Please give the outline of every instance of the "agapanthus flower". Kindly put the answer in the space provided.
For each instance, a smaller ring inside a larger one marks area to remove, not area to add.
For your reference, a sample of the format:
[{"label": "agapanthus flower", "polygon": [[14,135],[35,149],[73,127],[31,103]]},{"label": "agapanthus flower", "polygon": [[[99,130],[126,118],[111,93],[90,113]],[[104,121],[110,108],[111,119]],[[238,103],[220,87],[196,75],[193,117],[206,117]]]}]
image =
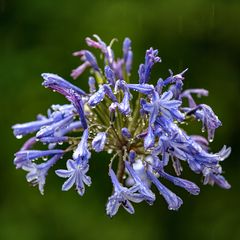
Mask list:
[{"label": "agapanthus flower", "polygon": [[[210,144],[213,140],[215,130],[222,124],[210,106],[202,103],[198,104],[193,97],[208,96],[208,91],[202,88],[182,90],[188,68],[175,75],[170,69],[170,76],[165,79],[151,80],[151,71],[161,60],[156,49],[151,48],[146,51],[145,62],[138,67],[139,82],[130,82],[133,56],[131,41],[128,37],[123,41],[122,58],[115,58],[112,47],[114,39],[109,45],[102,41],[100,37],[94,34],[93,38],[86,38],[87,46],[99,49],[104,61],[104,66],[102,70],[97,59],[90,50],[76,51],[73,55],[79,57],[83,63],[72,71],[71,76],[76,80],[86,69],[90,69],[90,75],[88,79],[89,90],[82,90],[77,82],[73,84],[59,76],[51,73],[43,73],[43,86],[64,96],[63,104],[56,104],[51,106],[46,115],[39,114],[36,119],[30,122],[13,126],[14,135],[19,139],[28,134],[32,135],[15,155],[14,163],[16,167],[27,171],[26,180],[37,186],[43,195],[47,175],[53,166],[57,168],[54,173],[61,178],[65,178],[61,189],[68,192],[73,186],[81,197],[85,194],[85,186],[91,186],[91,178],[88,173],[92,160],[101,161],[92,152],[106,152],[110,155],[109,160],[109,169],[108,174],[113,185],[113,193],[108,199],[106,206],[106,212],[111,218],[115,215],[121,206],[129,213],[134,214],[134,207],[132,203],[138,203],[145,201],[152,206],[158,195],[151,190],[153,184],[165,200],[170,210],[178,210],[184,201],[163,184],[166,180],[194,195],[200,194],[200,188],[194,183],[180,176],[183,170],[182,162],[197,174],[203,174],[203,184],[217,185],[228,190],[230,185],[222,174],[221,162],[230,155],[231,149],[225,146],[216,153],[210,152]],[[184,126],[194,120],[199,121],[203,131],[207,130],[207,139],[203,132],[190,135],[184,130]],[[65,163],[67,169],[57,169],[60,161]],[[38,150],[34,147],[40,144],[46,147]],[[168,172],[171,167],[174,171]],[[187,99],[187,105],[183,99]]]}]

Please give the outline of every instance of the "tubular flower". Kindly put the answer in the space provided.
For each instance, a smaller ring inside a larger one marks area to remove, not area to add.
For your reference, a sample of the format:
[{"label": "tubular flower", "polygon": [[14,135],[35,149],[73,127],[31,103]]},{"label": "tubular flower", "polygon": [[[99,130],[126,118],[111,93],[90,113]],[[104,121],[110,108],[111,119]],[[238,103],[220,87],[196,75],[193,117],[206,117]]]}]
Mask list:
[{"label": "tubular flower", "polygon": [[[208,91],[200,88],[183,90],[186,69],[175,75],[170,70],[170,76],[165,79],[160,78],[155,85],[150,82],[151,70],[162,60],[158,55],[158,51],[151,48],[146,51],[144,64],[140,64],[138,72],[139,82],[130,82],[133,56],[131,41],[128,37],[123,41],[122,54],[123,58],[115,59],[112,47],[113,41],[109,44],[104,43],[96,34],[92,38],[86,38],[87,45],[99,50],[104,59],[104,66],[102,70],[96,58],[89,50],[76,51],[73,55],[79,57],[83,62],[71,72],[71,76],[76,80],[87,68],[91,69],[88,80],[89,90],[84,90],[55,74],[49,73],[43,73],[43,86],[64,96],[67,103],[52,105],[45,116],[39,114],[35,120],[22,124],[17,124],[12,127],[17,140],[29,134],[34,135],[24,142],[22,147],[15,155],[14,163],[16,167],[27,171],[27,181],[37,186],[43,195],[47,175],[53,165],[57,166],[59,161],[64,161],[67,169],[58,169],[54,172],[61,178],[65,178],[62,187],[62,191],[67,191],[74,187],[79,195],[83,196],[85,192],[85,185],[91,186],[91,178],[88,173],[90,166],[90,157],[94,162],[94,152],[106,152],[110,155],[108,175],[113,185],[113,193],[108,199],[106,206],[106,212],[111,218],[115,215],[121,206],[131,214],[135,213],[133,203],[139,203],[145,200],[149,205],[153,204],[158,194],[154,193],[151,188],[153,184],[167,204],[170,210],[178,210],[184,201],[162,183],[167,180],[173,184],[184,189],[194,196],[200,194],[200,188],[194,183],[179,176],[183,170],[182,161],[194,172],[203,176],[203,184],[218,185],[225,189],[230,189],[230,185],[222,175],[221,162],[230,155],[231,149],[225,146],[217,153],[210,152],[210,144],[213,140],[215,130],[222,124],[210,106],[203,104],[197,104],[194,98],[195,93],[198,97],[208,95]],[[198,133],[189,136],[183,127],[194,120],[202,122],[202,131],[207,131],[207,137]],[[47,145],[44,149],[38,150],[34,147],[40,144]],[[172,173],[167,173],[170,164],[173,169]],[[65,157],[70,154],[70,159]],[[113,164],[116,160],[119,164]],[[187,101],[185,105],[184,97]]]}]

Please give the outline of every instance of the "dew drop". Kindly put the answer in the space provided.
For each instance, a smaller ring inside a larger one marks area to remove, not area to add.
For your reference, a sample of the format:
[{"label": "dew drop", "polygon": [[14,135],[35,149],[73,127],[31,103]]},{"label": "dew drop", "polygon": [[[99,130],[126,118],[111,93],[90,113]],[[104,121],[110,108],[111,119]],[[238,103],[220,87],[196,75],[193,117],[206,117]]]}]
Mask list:
[{"label": "dew drop", "polygon": [[213,138],[211,138],[210,137],[209,142],[213,142]]},{"label": "dew drop", "polygon": [[107,152],[109,154],[110,154],[114,151],[112,149],[108,149]]},{"label": "dew drop", "polygon": [[202,131],[203,134],[205,132],[205,128],[202,128],[201,132]]},{"label": "dew drop", "polygon": [[42,157],[43,162],[44,161],[47,161],[48,159],[48,157]]},{"label": "dew drop", "polygon": [[59,145],[63,145],[63,142],[58,142]]},{"label": "dew drop", "polygon": [[20,135],[17,135],[16,138],[18,139],[20,139],[24,136]]}]

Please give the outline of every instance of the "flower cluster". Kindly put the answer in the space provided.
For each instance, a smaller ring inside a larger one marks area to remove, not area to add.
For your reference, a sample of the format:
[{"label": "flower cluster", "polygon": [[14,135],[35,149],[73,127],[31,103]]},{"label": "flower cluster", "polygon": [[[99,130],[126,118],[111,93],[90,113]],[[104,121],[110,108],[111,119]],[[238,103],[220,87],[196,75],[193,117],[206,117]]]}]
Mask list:
[{"label": "flower cluster", "polygon": [[[113,194],[109,197],[106,207],[107,216],[113,217],[122,205],[130,214],[134,213],[134,208],[131,202],[138,203],[144,201],[151,205],[156,197],[151,188],[153,184],[167,203],[170,210],[177,210],[183,203],[182,199],[174,193],[162,183],[160,179],[165,179],[195,195],[199,194],[200,190],[196,184],[180,177],[182,170],[182,163],[189,166],[192,171],[203,176],[203,184],[216,184],[225,189],[231,188],[229,184],[222,175],[222,170],[220,163],[229,156],[231,149],[224,146],[218,153],[209,153],[209,142],[213,141],[215,130],[222,124],[211,108],[204,104],[197,104],[194,98],[209,95],[205,89],[190,89],[183,91],[184,74],[187,70],[175,75],[170,70],[170,75],[165,79],[159,79],[155,85],[149,83],[151,71],[155,64],[161,62],[158,51],[151,48],[146,51],[145,62],[138,67],[139,83],[130,83],[130,76],[133,56],[130,39],[126,38],[123,43],[123,57],[115,59],[112,47],[113,41],[108,45],[97,36],[93,38],[86,38],[87,46],[100,50],[105,65],[104,70],[100,68],[94,55],[88,50],[82,50],[72,54],[80,58],[82,64],[71,72],[71,76],[76,80],[86,69],[90,69],[89,88],[87,92],[65,80],[57,75],[49,73],[43,73],[43,86],[61,94],[68,100],[68,104],[51,106],[46,115],[38,115],[35,121],[13,125],[14,135],[19,139],[28,134],[34,134],[15,155],[14,163],[16,168],[20,168],[28,172],[26,176],[28,182],[38,186],[39,190],[43,194],[47,173],[58,161],[62,161],[65,154],[73,153],[71,159],[66,161],[66,169],[59,169],[55,171],[56,175],[65,179],[61,190],[66,191],[73,187],[81,197],[85,192],[85,187],[91,185],[91,178],[88,174],[90,157],[92,151],[98,152],[105,151],[112,155],[109,161],[109,176],[113,185]],[[208,138],[198,135],[189,135],[183,130],[184,124],[191,123],[193,119],[202,122],[202,131],[207,130]],[[47,146],[47,150],[33,150],[33,146],[40,143]],[[166,168],[172,166],[174,174],[168,174]],[[186,105],[182,105],[185,98]]]}]

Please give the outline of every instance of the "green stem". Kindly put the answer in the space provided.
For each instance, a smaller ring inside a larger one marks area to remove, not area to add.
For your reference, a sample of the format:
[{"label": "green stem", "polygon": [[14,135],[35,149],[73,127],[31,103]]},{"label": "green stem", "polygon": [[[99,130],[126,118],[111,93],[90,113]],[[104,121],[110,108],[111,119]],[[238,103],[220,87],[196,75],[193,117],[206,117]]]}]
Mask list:
[{"label": "green stem", "polygon": [[119,160],[117,170],[117,177],[120,183],[123,183],[123,178],[124,174],[125,166],[123,158],[123,156],[122,152],[119,152]]}]

